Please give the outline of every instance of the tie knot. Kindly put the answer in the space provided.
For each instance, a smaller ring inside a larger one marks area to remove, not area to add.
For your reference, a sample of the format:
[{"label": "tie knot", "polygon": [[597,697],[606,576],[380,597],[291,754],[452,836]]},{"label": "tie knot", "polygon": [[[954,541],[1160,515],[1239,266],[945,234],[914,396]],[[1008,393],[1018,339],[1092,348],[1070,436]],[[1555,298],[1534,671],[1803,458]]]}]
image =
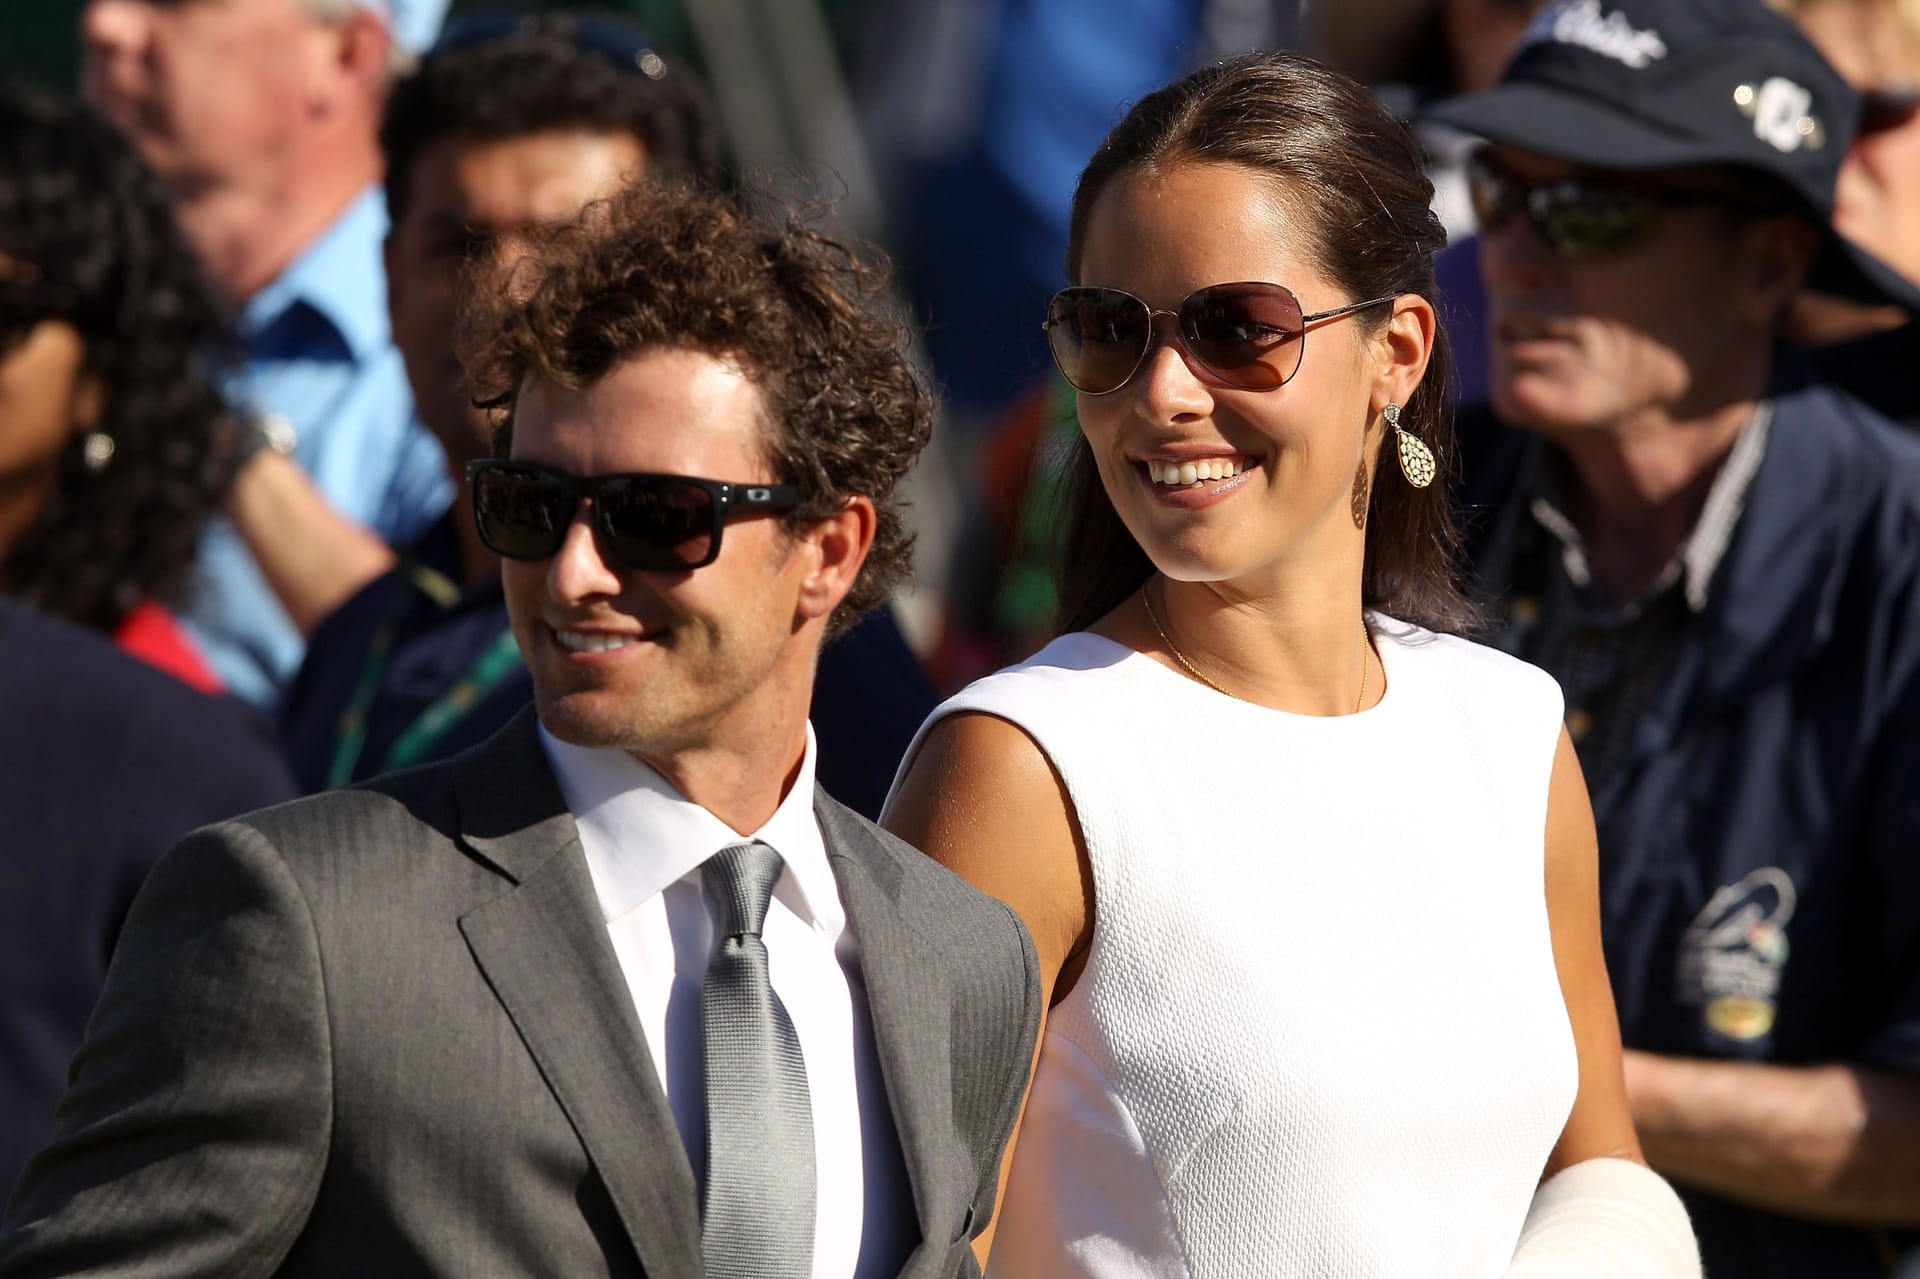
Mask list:
[{"label": "tie knot", "polygon": [[773,889],[781,871],[783,861],[772,847],[759,840],[728,845],[703,865],[704,884],[719,906],[722,935],[728,937],[745,934],[758,936],[761,932]]}]

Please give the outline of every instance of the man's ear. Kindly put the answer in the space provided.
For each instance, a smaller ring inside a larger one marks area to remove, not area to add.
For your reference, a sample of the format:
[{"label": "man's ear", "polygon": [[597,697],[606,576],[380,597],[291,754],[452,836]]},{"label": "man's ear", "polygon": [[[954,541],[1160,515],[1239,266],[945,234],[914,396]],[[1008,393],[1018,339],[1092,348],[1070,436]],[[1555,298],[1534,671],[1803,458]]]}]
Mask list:
[{"label": "man's ear", "polygon": [[1744,239],[1743,269],[1740,276],[1742,295],[1737,304],[1741,318],[1760,330],[1773,331],[1793,296],[1800,290],[1820,251],[1820,231],[1805,219],[1782,214],[1753,223]]},{"label": "man's ear", "polygon": [[1432,304],[1421,295],[1408,293],[1394,299],[1392,314],[1376,340],[1377,357],[1371,408],[1374,414],[1380,413],[1388,403],[1405,405],[1421,383],[1433,351],[1437,330],[1437,318]]},{"label": "man's ear", "polygon": [[325,63],[315,106],[322,115],[334,115],[371,103],[376,114],[390,73],[394,37],[386,22],[367,8],[355,4],[341,21],[329,24],[321,49]]},{"label": "man's ear", "polygon": [[862,494],[849,497],[839,512],[816,522],[795,536],[808,553],[808,566],[800,588],[797,621],[829,618],[853,587],[873,543],[877,527],[877,514],[873,501]]}]

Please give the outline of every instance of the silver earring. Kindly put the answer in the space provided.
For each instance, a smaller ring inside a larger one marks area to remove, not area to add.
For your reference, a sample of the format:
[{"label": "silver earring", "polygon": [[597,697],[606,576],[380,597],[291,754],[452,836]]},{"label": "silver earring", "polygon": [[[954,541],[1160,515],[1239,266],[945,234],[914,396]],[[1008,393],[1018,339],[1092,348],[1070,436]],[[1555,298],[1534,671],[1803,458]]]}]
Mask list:
[{"label": "silver earring", "polygon": [[102,431],[89,431],[82,439],[82,458],[88,471],[94,473],[104,470],[110,463],[116,452],[116,444],[111,436]]},{"label": "silver earring", "polygon": [[1400,425],[1401,410],[1398,404],[1389,403],[1383,411],[1385,421],[1395,434],[1397,454],[1401,470],[1408,483],[1415,487],[1424,489],[1432,484],[1437,472],[1435,457],[1428,446]]}]

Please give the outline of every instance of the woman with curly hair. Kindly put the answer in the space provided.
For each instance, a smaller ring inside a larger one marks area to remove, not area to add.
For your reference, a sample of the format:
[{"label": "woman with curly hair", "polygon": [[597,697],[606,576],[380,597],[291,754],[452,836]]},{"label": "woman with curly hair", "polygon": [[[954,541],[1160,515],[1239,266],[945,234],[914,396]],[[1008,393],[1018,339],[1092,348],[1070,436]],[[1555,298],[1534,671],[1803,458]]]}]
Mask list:
[{"label": "woman with curly hair", "polygon": [[0,89],[0,590],[45,611],[111,635],[123,648],[205,690],[219,684],[168,610],[186,590],[202,526],[222,509],[236,464],[231,417],[215,380],[227,319],[177,227],[166,190],[108,124],[79,105],[20,91]]}]

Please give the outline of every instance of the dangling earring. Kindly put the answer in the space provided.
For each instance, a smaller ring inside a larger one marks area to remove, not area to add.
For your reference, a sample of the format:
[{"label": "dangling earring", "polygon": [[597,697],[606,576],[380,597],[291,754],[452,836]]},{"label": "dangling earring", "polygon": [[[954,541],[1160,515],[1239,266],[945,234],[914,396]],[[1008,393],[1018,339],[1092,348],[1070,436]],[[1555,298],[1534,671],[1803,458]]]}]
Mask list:
[{"label": "dangling earring", "polygon": [[108,466],[116,452],[116,444],[111,436],[102,431],[90,431],[82,438],[82,457],[87,470],[92,473],[98,473]]},{"label": "dangling earring", "polygon": [[1397,455],[1403,475],[1412,486],[1423,489],[1431,485],[1437,473],[1437,467],[1433,454],[1427,445],[1400,426],[1401,409],[1398,404],[1389,403],[1383,411],[1385,421],[1395,434]]}]

